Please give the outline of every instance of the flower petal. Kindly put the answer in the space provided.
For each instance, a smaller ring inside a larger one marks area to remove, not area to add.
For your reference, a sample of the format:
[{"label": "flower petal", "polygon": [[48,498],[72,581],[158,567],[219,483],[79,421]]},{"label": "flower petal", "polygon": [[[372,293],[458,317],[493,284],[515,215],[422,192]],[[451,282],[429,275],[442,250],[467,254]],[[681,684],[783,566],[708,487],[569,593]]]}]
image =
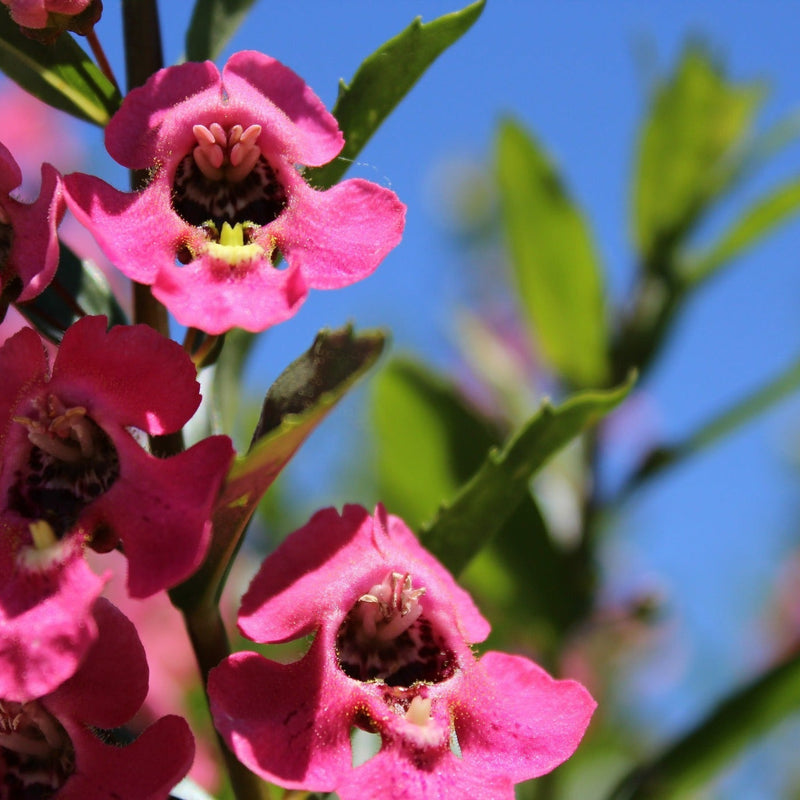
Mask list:
[{"label": "flower petal", "polygon": [[506,778],[488,775],[472,763],[458,759],[448,751],[428,769],[421,768],[399,755],[392,748],[384,748],[378,754],[361,766],[351,772],[336,790],[341,800],[372,800],[376,798],[403,798],[407,800],[461,800],[466,797],[475,800],[514,800],[514,791],[512,782]]},{"label": "flower petal", "polygon": [[68,716],[88,726],[110,729],[123,725],[138,711],[147,696],[148,684],[148,667],[145,652],[133,623],[118,609],[103,597],[95,603],[92,614],[97,626],[97,637],[77,672],[53,692],[47,699],[47,707],[56,717]]},{"label": "flower petal", "polygon": [[320,193],[304,185],[295,189],[298,196],[294,204],[268,228],[269,234],[275,236],[279,247],[292,267],[302,269],[310,288],[331,289],[347,286],[370,275],[389,252],[400,242],[405,222],[405,207],[393,192],[368,181],[352,178]]},{"label": "flower petal", "polygon": [[291,121],[291,126],[281,122],[264,109],[269,124],[282,129],[275,138],[285,142],[284,156],[290,161],[307,166],[319,166],[333,159],[342,149],[344,141],[336,120],[327,110],[322,102],[301,77],[275,59],[255,51],[242,51],[231,56],[223,70],[223,82],[229,95],[256,108],[263,107],[265,100],[275,104]]},{"label": "flower petal", "polygon": [[303,274],[297,269],[275,269],[266,255],[246,265],[233,266],[223,262],[214,263],[210,255],[200,257],[185,267],[164,266],[153,285],[153,295],[168,307],[179,323],[199,328],[210,334],[220,334],[235,326],[253,332],[258,332],[287,319],[295,313],[307,296],[308,290]]},{"label": "flower petal", "polygon": [[265,779],[278,781],[282,786],[331,792],[351,767],[350,726],[355,709],[355,702],[344,680],[335,686],[322,684],[319,679],[325,673],[323,649],[316,640],[307,655],[299,661],[283,666],[254,653],[238,652],[210,672],[208,687],[211,709],[216,727],[236,755],[245,765]]},{"label": "flower petal", "polygon": [[211,61],[201,63],[189,62],[161,70],[150,77],[145,84],[129,92],[120,108],[108,123],[105,133],[105,141],[108,152],[119,164],[134,169],[149,169],[160,159],[163,137],[172,132],[177,121],[184,130],[184,138],[187,143],[191,141],[191,125],[186,126],[180,107],[197,101],[193,99],[210,91],[218,103],[221,98],[221,85],[219,71]]},{"label": "flower petal", "polygon": [[58,800],[162,800],[190,769],[194,754],[194,740],[188,725],[183,718],[171,715],[160,719],[149,727],[132,743],[122,747],[105,743],[89,730],[67,718],[60,720],[71,737],[76,752],[76,771],[58,792]]},{"label": "flower petal", "polygon": [[21,568],[17,563],[17,554],[12,544],[13,533],[5,522],[0,532],[0,653],[0,698],[22,702],[47,694],[73,674],[98,634],[91,610],[107,578],[97,576],[88,567],[79,548],[69,541],[54,545],[53,553],[43,553],[42,563],[34,569]]},{"label": "flower petal", "polygon": [[154,435],[172,432],[180,429],[192,416],[200,404],[199,384],[196,379],[196,368],[181,346],[146,325],[116,326],[107,331],[107,319],[103,316],[83,317],[72,325],[65,333],[54,364],[49,390],[74,405],[84,405],[98,424],[105,428],[133,426]]},{"label": "flower petal", "polygon": [[582,739],[597,704],[581,684],[570,680],[556,680],[533,662],[523,657],[488,651],[480,660],[477,668],[464,677],[466,684],[462,701],[456,705],[455,726],[464,759],[471,759],[488,774],[508,776],[515,783],[548,773],[572,755]]},{"label": "flower petal", "polygon": [[121,474],[116,483],[87,509],[84,525],[90,528],[107,521],[121,542],[128,561],[128,588],[131,596],[141,598],[175,585],[186,578],[199,566],[206,554],[210,539],[212,506],[233,455],[232,445],[228,436],[214,436],[201,441],[189,449],[167,459],[158,459],[149,455],[132,440],[127,444],[116,436],[114,442],[120,452]]},{"label": "flower petal", "polygon": [[165,264],[173,266],[179,248],[196,240],[198,247],[204,238],[175,213],[170,202],[170,186],[165,179],[155,179],[144,192],[136,193],[122,193],[96,177],[77,173],[66,176],[64,180],[68,207],[80,222],[89,229],[106,255],[131,279],[144,284],[152,284]]}]

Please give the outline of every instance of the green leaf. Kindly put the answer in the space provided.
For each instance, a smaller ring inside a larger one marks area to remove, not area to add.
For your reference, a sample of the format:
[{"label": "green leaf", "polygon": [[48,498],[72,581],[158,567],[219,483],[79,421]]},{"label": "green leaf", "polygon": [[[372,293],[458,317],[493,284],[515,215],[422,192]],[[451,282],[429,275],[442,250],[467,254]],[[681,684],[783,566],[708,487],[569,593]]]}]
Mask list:
[{"label": "green leaf", "polygon": [[63,33],[52,45],[41,44],[23,35],[7,13],[0,15],[0,69],[24,89],[49,105],[103,127],[120,105],[121,97],[118,91],[71,36]]},{"label": "green leaf", "polygon": [[727,698],[691,731],[677,741],[653,761],[632,771],[609,796],[609,800],[652,800],[676,797],[698,788],[712,778],[723,768],[731,765],[732,760],[745,748],[800,708],[800,656],[793,655]]},{"label": "green leaf", "polygon": [[764,96],[763,86],[749,84],[736,85],[729,82],[703,49],[695,45],[687,48],[673,77],[658,87],[652,100],[650,112],[641,130],[633,190],[633,225],[636,244],[645,263],[656,264],[688,234],[711,202],[730,185],[738,170],[732,166],[740,163],[745,141]]},{"label": "green leaf", "polygon": [[402,517],[412,529],[418,530],[422,524],[432,519],[443,498],[452,497],[458,488],[480,465],[490,447],[500,442],[498,432],[492,430],[488,423],[467,406],[455,389],[420,364],[410,360],[393,360],[377,375],[372,387],[371,410],[376,441],[376,465],[381,499],[388,509]]},{"label": "green leaf", "polygon": [[574,385],[588,387],[603,384],[607,377],[607,332],[601,270],[589,230],[580,212],[569,198],[554,167],[538,143],[516,121],[506,120],[499,127],[497,145],[498,180],[505,226],[514,274],[524,310],[535,337],[545,356],[561,376]]},{"label": "green leaf", "polygon": [[721,238],[704,253],[687,256],[682,270],[685,282],[690,285],[694,285],[708,278],[727,263],[755,244],[776,228],[796,214],[800,207],[800,179],[793,179],[757,202],[743,213],[739,219],[723,234]]},{"label": "green leaf", "polygon": [[64,244],[60,243],[59,265],[54,280],[40,295],[28,302],[17,305],[18,311],[44,335],[54,341],[60,341],[64,331],[85,313],[91,315],[105,315],[109,321],[109,325],[128,324],[127,317],[119,305],[103,272],[90,261],[82,261]]},{"label": "green leaf", "polygon": [[187,60],[196,61],[213,60],[217,58],[227,43],[241,24],[256,0],[197,0],[186,35],[186,46]]},{"label": "green leaf", "polygon": [[328,188],[338,181],[383,121],[421,77],[436,58],[463,35],[479,17],[485,5],[485,0],[480,0],[463,9],[422,24],[420,17],[399,34],[385,43],[362,63],[349,85],[340,80],[339,95],[333,111],[345,138],[345,145],[338,158],[327,165],[307,170],[305,174],[314,187]]},{"label": "green leaf", "polygon": [[490,451],[482,466],[460,489],[454,499],[443,506],[431,524],[422,527],[422,541],[453,573],[458,574],[489,539],[498,531],[528,493],[529,479],[559,450],[587,427],[593,424],[618,405],[625,398],[633,384],[632,376],[628,383],[613,390],[584,392],[575,395],[557,408],[544,402],[538,412],[499,450]]},{"label": "green leaf", "polygon": [[310,349],[284,371],[267,394],[251,447],[247,454],[237,457],[230,469],[213,514],[214,533],[208,556],[199,571],[183,584],[172,591],[171,596],[176,605],[185,609],[202,605],[213,607],[217,602],[231,563],[240,545],[247,525],[260,499],[303,442],[352,386],[374,363],[384,348],[385,335],[377,331],[356,334],[349,327],[332,331],[321,331]]},{"label": "green leaf", "polygon": [[[240,394],[243,370],[257,340],[256,335],[241,329],[232,329],[224,335],[224,345],[214,368],[211,392],[211,397],[215,416],[218,421],[217,429],[233,435],[240,420]],[[250,435],[248,430],[246,436]]]},{"label": "green leaf", "polygon": [[502,649],[510,640],[519,648],[533,647],[552,668],[557,662],[564,635],[590,611],[595,580],[582,548],[564,548],[553,539],[537,503],[530,494],[526,494],[493,540],[476,555],[458,578],[471,593],[476,593],[479,605],[493,622],[492,635],[496,638],[497,646],[490,640],[484,647]]}]

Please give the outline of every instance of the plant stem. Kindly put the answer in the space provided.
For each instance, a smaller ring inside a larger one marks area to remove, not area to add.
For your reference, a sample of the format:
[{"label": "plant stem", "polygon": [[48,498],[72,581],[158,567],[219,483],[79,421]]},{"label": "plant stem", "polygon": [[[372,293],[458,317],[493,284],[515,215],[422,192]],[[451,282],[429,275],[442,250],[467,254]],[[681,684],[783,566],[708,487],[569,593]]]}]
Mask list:
[{"label": "plant stem", "polygon": [[157,4],[156,0],[122,0],[125,49],[125,57],[128,91],[144,84],[150,76],[163,67],[163,54]]},{"label": "plant stem", "polygon": [[[203,604],[187,609],[182,609],[186,625],[201,673],[204,687],[206,686],[209,672],[230,654],[230,645],[218,607]],[[236,800],[263,800],[267,796],[262,790],[262,781],[242,764],[232,752],[217,731],[217,737]]]},{"label": "plant stem", "polygon": [[86,38],[89,44],[99,67],[103,73],[117,90],[119,90],[119,85],[94,28],[90,32],[86,34]]}]

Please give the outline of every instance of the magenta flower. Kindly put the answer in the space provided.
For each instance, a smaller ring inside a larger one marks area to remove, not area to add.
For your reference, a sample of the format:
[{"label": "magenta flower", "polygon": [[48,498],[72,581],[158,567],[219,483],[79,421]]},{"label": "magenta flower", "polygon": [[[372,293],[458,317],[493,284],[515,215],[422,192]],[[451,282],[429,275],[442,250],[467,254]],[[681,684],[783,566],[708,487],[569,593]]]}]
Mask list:
[{"label": "magenta flower", "polygon": [[[239,759],[259,775],[285,787],[337,792],[343,800],[369,800],[376,797],[513,799],[513,784],[548,772],[574,753],[596,705],[585,689],[574,681],[556,681],[526,658],[491,652],[477,660],[470,646],[488,636],[489,625],[449,573],[423,548],[402,521],[378,508],[374,518],[358,506],[346,506],[340,517],[334,509],[320,511],[267,558],[244,597],[239,618],[240,631],[256,641],[274,643],[312,634],[316,636],[307,654],[297,662],[279,665],[253,652],[235,653],[211,672],[208,689],[215,724]],[[354,769],[349,738],[353,726],[381,735],[381,752]],[[460,757],[453,754],[456,739]]]},{"label": "magenta flower", "polygon": [[[113,328],[107,332],[105,317],[84,317],[67,330],[51,367],[39,336],[31,329],[20,330],[0,347],[0,374],[4,377],[0,402],[0,668],[0,696],[19,700],[47,692],[72,672],[94,636],[86,625],[87,611],[103,584],[83,563],[84,547],[103,552],[120,546],[128,559],[128,589],[132,596],[143,597],[179,583],[196,569],[208,549],[211,509],[234,451],[227,436],[212,437],[171,458],[158,459],[146,452],[130,431],[161,434],[177,430],[192,416],[200,401],[194,366],[181,347],[144,325]],[[33,624],[42,635],[29,635]]]},{"label": "magenta flower", "polygon": [[38,199],[34,204],[25,204],[11,197],[11,193],[22,184],[22,176],[19,166],[5,146],[0,142],[0,321],[9,302],[30,300],[42,292],[52,280],[58,264],[59,250],[56,230],[66,209],[63,197],[61,179],[57,171],[49,164],[42,164],[42,184]]},{"label": "magenta flower", "polygon": [[[297,165],[319,166],[333,159],[343,147],[343,136],[317,96],[291,70],[266,55],[248,51],[232,55],[221,74],[212,62],[188,63],[161,70],[127,96],[106,129],[107,150],[121,165],[151,172],[150,182],[140,193],[121,193],[95,177],[76,173],[66,179],[70,208],[92,232],[111,260],[132,280],[151,285],[154,295],[169,308],[179,322],[216,334],[237,327],[257,332],[293,316],[311,288],[330,289],[343,287],[368,276],[402,237],[405,208],[392,191],[361,179],[347,180],[326,191],[315,191],[304,180]],[[276,268],[280,255],[286,260],[286,269]]]},{"label": "magenta flower", "polygon": [[53,42],[65,29],[84,35],[89,33],[102,14],[102,0],[0,0],[9,10],[11,17],[21,28],[25,34],[44,42]]},{"label": "magenta flower", "polygon": [[99,635],[76,673],[52,692],[23,703],[0,696],[0,796],[7,798],[32,798],[68,800],[162,800],[190,768],[194,751],[193,737],[184,719],[176,716],[163,717],[150,726],[131,744],[119,747],[107,733],[101,737],[96,729],[108,731],[124,725],[141,706],[147,693],[148,673],[146,658],[133,624],[111,604],[101,598],[94,607],[94,621]]}]

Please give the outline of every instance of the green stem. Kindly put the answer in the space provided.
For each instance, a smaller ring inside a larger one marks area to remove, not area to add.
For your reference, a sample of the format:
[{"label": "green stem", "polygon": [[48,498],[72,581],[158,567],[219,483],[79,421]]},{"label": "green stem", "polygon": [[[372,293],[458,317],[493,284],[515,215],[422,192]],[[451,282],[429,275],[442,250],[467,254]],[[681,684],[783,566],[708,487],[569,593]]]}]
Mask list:
[{"label": "green stem", "polygon": [[[204,688],[207,684],[208,676],[211,670],[230,654],[230,647],[224,625],[218,608],[202,604],[188,609],[182,609],[185,622],[200,670]],[[260,779],[242,764],[232,752],[217,731],[217,737],[236,800],[264,800],[266,795],[262,790],[263,784]]]},{"label": "green stem", "polygon": [[103,73],[117,90],[119,90],[119,85],[94,28],[90,32],[86,34],[86,39],[90,46],[95,57],[96,62]]},{"label": "green stem", "polygon": [[128,91],[144,84],[150,76],[163,67],[163,54],[157,4],[156,0],[122,0],[127,84]]}]

